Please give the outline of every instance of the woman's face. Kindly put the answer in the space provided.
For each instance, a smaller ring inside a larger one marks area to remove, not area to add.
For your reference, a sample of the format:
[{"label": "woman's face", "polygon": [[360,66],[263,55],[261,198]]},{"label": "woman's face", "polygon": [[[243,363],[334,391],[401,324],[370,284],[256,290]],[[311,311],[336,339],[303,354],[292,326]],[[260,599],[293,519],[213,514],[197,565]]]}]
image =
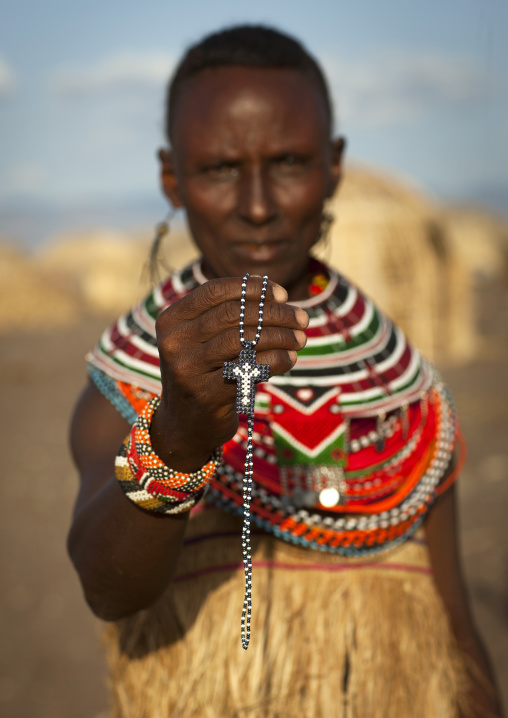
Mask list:
[{"label": "woman's face", "polygon": [[186,83],[179,98],[173,121],[173,153],[161,151],[163,188],[173,205],[185,207],[191,233],[204,258],[207,277],[242,276],[246,271],[260,275],[264,274],[286,288],[291,300],[307,297],[306,267],[309,251],[319,236],[323,202],[334,190],[339,180],[343,140],[329,140],[329,123],[323,98],[310,79],[295,70],[229,67],[203,71]]}]

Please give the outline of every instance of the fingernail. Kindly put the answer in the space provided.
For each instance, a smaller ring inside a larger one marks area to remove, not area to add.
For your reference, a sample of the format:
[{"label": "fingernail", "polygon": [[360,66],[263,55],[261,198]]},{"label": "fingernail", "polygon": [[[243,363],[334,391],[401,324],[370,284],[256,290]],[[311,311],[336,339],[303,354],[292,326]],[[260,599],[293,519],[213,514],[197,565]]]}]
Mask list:
[{"label": "fingernail", "polygon": [[297,360],[297,354],[295,351],[289,350],[288,353],[289,358],[292,363],[295,364]]},{"label": "fingernail", "polygon": [[302,309],[298,308],[295,313],[296,318],[299,324],[302,328],[306,328],[308,325],[309,321],[309,317],[307,313]]},{"label": "fingernail", "polygon": [[288,300],[288,295],[286,291],[282,286],[277,284],[273,284],[273,293],[274,299],[278,302],[283,303]]},{"label": "fingernail", "polygon": [[294,333],[300,347],[301,348],[303,348],[306,344],[307,340],[307,336],[306,335],[303,331],[299,330],[295,330]]}]

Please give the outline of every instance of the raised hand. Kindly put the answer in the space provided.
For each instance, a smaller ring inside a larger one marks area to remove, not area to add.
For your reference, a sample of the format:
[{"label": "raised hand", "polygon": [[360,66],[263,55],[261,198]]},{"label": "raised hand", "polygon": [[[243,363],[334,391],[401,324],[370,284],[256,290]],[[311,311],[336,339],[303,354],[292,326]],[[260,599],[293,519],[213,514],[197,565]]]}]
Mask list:
[{"label": "raised hand", "polygon": [[[213,449],[231,439],[237,430],[238,418],[235,410],[236,386],[223,380],[223,362],[237,360],[241,348],[239,330],[241,278],[211,279],[159,315],[156,326],[159,353],[161,362],[162,402],[152,421],[152,442],[154,449],[164,462],[176,469],[189,472],[197,469],[207,461]],[[261,336],[256,346],[258,364],[270,365],[270,375],[280,374],[289,370],[296,361],[296,351],[305,345],[306,337],[302,329],[308,325],[308,316],[305,311],[287,304],[287,292],[279,285],[268,281]],[[262,284],[261,277],[250,277],[247,285],[244,323],[246,340],[254,338],[258,321],[258,307]]]}]

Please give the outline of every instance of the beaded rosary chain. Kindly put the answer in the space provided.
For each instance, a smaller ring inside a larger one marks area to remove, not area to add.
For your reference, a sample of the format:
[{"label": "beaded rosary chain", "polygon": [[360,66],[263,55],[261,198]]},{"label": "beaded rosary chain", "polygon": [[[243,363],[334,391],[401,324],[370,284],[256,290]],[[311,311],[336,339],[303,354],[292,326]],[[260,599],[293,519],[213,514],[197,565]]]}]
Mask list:
[{"label": "beaded rosary chain", "polygon": [[[253,443],[254,411],[248,413],[248,430],[247,447],[245,463],[245,473],[243,485],[243,515],[242,538],[242,550],[245,578],[245,593],[241,621],[241,637],[243,650],[247,650],[250,639],[250,630],[252,607],[252,598],[251,594],[252,582],[252,566],[250,528],[251,515],[250,511],[253,479]],[[259,340],[262,326],[264,304],[268,279],[267,275],[263,276],[263,282],[259,304],[258,323],[255,338],[250,341],[244,339],[245,296],[249,272],[243,276],[242,286],[240,320],[240,340],[244,349],[253,349]]]},{"label": "beaded rosary chain", "polygon": [[223,378],[237,381],[237,391],[236,410],[238,414],[246,414],[248,426],[247,446],[244,471],[243,496],[242,552],[245,578],[245,590],[241,621],[241,637],[243,650],[247,650],[250,639],[250,631],[252,608],[252,564],[250,530],[251,513],[250,509],[253,484],[253,444],[255,384],[261,381],[267,381],[269,377],[269,366],[265,364],[256,364],[256,353],[254,349],[260,337],[263,319],[263,313],[268,277],[264,276],[259,304],[257,329],[254,340],[245,340],[244,333],[246,290],[249,273],[245,273],[242,283],[240,320],[240,338],[242,349],[239,355],[238,362],[224,362]]},{"label": "beaded rosary chain", "polygon": [[263,282],[259,305],[258,322],[255,339],[253,340],[244,340],[244,326],[245,308],[246,294],[247,280],[250,275],[246,273],[243,278],[242,285],[240,319],[240,340],[242,345],[245,349],[254,347],[259,339],[262,327],[264,304],[268,279],[267,275],[263,276]]},{"label": "beaded rosary chain", "polygon": [[248,430],[247,449],[245,463],[245,473],[243,485],[243,515],[242,538],[242,553],[245,577],[245,592],[241,620],[241,638],[243,650],[247,650],[250,639],[250,628],[252,608],[252,598],[251,594],[252,582],[252,565],[250,531],[250,523],[251,517],[250,510],[253,480],[253,449],[252,444],[253,438],[254,414],[248,414]]}]

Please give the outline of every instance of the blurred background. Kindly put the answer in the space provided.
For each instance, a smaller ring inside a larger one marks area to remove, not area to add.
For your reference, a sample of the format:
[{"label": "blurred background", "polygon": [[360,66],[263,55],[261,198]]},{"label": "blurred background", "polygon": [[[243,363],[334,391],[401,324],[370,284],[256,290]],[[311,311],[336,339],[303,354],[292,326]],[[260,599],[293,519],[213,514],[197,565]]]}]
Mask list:
[{"label": "blurred background", "polygon": [[[67,426],[75,398],[86,380],[83,357],[104,326],[147,290],[142,271],[155,224],[168,212],[158,188],[156,151],[163,143],[164,86],[182,50],[205,33],[236,22],[264,22],[294,33],[319,58],[327,71],[336,105],[337,130],[348,138],[348,164],[343,185],[334,201],[335,221],[323,256],[368,292],[406,331],[427,356],[436,362],[455,394],[470,454],[459,488],[464,565],[475,614],[508,700],[508,441],[508,45],[508,5],[501,0],[429,0],[423,5],[394,0],[322,0],[312,3],[224,0],[198,2],[89,0],[85,5],[59,0],[3,0],[0,30],[0,388],[2,399],[0,445],[3,473],[0,482],[0,715],[13,718],[106,718],[107,696],[99,627],[88,611],[65,551],[65,539],[77,483],[67,449]],[[193,255],[182,216],[176,218],[165,248],[166,263],[176,268]]]}]

